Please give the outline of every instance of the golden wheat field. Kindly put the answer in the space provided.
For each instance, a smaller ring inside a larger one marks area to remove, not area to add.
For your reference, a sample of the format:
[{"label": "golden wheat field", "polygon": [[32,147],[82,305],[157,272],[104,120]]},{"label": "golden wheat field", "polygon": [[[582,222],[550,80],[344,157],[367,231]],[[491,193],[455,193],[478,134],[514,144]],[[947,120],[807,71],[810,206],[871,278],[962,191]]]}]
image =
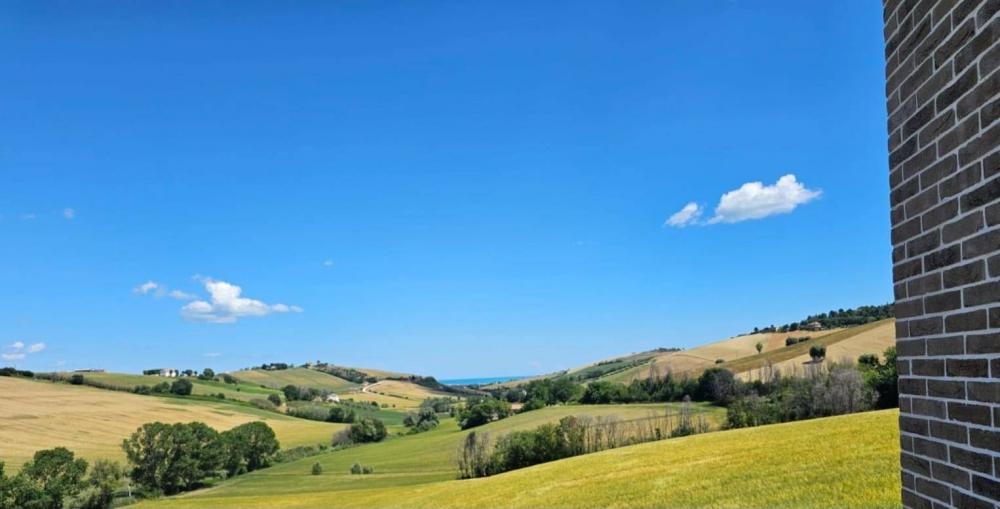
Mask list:
[{"label": "golden wheat field", "polygon": [[144,423],[153,421],[172,422],[201,421],[221,431],[246,422],[263,421],[274,429],[283,447],[328,443],[334,433],[347,425],[311,421],[293,418],[243,405],[165,397],[143,396],[82,386],[0,377],[0,424],[0,459],[15,469],[40,449],[64,446],[86,459],[106,458],[120,460],[124,457],[120,448],[121,442]]}]

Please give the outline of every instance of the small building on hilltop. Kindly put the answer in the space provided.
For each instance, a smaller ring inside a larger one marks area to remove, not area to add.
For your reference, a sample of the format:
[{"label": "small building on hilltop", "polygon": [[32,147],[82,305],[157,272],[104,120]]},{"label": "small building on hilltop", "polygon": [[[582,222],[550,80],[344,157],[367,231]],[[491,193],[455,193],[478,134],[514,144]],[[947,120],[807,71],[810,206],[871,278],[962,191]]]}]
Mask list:
[{"label": "small building on hilltop", "polygon": [[326,402],[331,403],[340,403],[340,397],[336,394],[328,394],[326,398]]},{"label": "small building on hilltop", "polygon": [[802,329],[809,331],[819,331],[823,329],[823,327],[821,323],[816,321],[813,321],[803,326]]},{"label": "small building on hilltop", "polygon": [[172,378],[180,376],[180,371],[176,369],[172,368],[155,368],[153,369],[142,370],[144,375],[150,375],[155,376],[168,377]]}]

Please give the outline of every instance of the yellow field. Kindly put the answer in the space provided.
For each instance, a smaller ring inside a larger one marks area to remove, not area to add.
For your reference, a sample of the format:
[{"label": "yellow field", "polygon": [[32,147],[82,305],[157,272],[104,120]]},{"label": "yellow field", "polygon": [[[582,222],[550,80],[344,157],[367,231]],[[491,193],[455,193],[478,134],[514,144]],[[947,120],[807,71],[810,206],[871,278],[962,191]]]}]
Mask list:
[{"label": "yellow field", "polygon": [[[802,337],[804,336],[815,337],[829,335],[836,330],[815,331],[817,332],[799,331],[791,333],[764,333],[739,336],[703,345],[682,351],[658,354],[652,363],[653,367],[661,376],[669,371],[677,375],[689,374],[696,377],[700,372],[715,365],[717,359],[730,361],[757,354],[756,346],[758,342],[763,343],[763,353],[785,348],[785,339],[790,336]],[[628,383],[635,379],[646,379],[650,373],[650,363],[609,376],[605,380]]]},{"label": "yellow field", "polygon": [[[336,474],[348,464],[348,451],[335,452],[319,457],[324,466],[323,476],[309,476],[308,470],[315,457],[257,472],[210,490],[142,504],[137,507],[179,508],[446,507],[464,508],[523,507],[555,507],[578,508],[604,507],[765,508],[900,508],[898,411],[890,410],[692,436],[627,447],[545,464],[477,480],[436,480],[434,471],[427,480],[405,479],[375,463],[376,474],[363,477]],[[345,461],[329,471],[326,459],[341,456]],[[358,457],[365,448],[392,447],[389,443],[358,447]]]},{"label": "yellow field", "polygon": [[302,420],[239,405],[149,396],[142,396],[81,386],[0,377],[0,459],[16,469],[37,450],[63,445],[85,459],[105,458],[123,460],[124,456],[120,448],[121,442],[145,422],[177,422],[201,421],[221,431],[246,422],[263,421],[274,429],[283,447],[329,443],[334,433],[347,425]]},{"label": "yellow field", "polygon": [[[893,321],[889,320],[845,339],[831,344],[827,347],[826,362],[848,361],[856,363],[859,356],[866,353],[877,354],[881,359],[886,348],[895,345],[895,326]],[[772,365],[784,374],[800,375],[804,372],[806,363],[812,361],[807,352],[790,359],[776,362]],[[756,379],[759,375],[759,370],[748,370],[737,375],[746,380]]]},{"label": "yellow field", "polygon": [[[186,378],[193,383],[192,395],[211,396],[222,393],[226,399],[233,399],[243,401],[266,398],[269,394],[279,392],[275,390],[265,389],[255,385],[225,384],[221,382],[200,380],[196,378]],[[128,390],[143,385],[151,387],[161,383],[171,383],[177,379],[155,376],[108,372],[82,374],[86,380],[97,382],[106,386],[116,387]],[[66,380],[75,373],[65,372],[58,374]]]},{"label": "yellow field", "polygon": [[353,388],[356,384],[332,375],[308,368],[293,368],[282,370],[244,370],[228,373],[238,380],[244,383],[261,385],[277,389],[290,385],[312,388],[338,393]]},{"label": "yellow field", "polygon": [[391,408],[404,409],[416,409],[423,400],[432,397],[456,397],[448,393],[435,391],[423,386],[414,383],[395,380],[384,380],[368,386],[364,391],[359,389],[340,395],[346,399],[351,399],[361,402],[375,402],[380,405],[387,405]]}]

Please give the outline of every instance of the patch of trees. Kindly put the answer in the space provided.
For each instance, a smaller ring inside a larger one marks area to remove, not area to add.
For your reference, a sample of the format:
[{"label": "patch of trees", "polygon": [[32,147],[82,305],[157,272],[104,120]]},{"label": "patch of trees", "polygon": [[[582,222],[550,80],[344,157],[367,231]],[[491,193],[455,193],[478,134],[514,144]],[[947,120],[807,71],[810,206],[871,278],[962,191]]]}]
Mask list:
[{"label": "patch of trees", "polygon": [[420,408],[429,408],[436,413],[451,413],[454,407],[456,402],[454,399],[447,397],[430,397],[432,398],[427,398],[420,403]]},{"label": "patch of trees", "polygon": [[318,363],[315,367],[319,370],[346,380],[359,384],[367,382],[374,383],[378,381],[378,377],[370,376],[364,372],[352,368],[348,368],[324,363]]},{"label": "patch of trees", "polygon": [[403,418],[403,425],[409,428],[409,433],[417,433],[427,431],[438,426],[439,422],[437,414],[432,407],[421,407],[418,411],[409,413]]},{"label": "patch of trees", "polygon": [[459,425],[462,430],[467,429],[485,424],[497,420],[505,418],[513,414],[509,403],[491,398],[481,398],[468,401],[466,408],[465,406],[458,414]]},{"label": "patch of trees", "polygon": [[384,424],[381,420],[373,417],[361,417],[351,424],[350,428],[337,433],[334,437],[334,445],[345,445],[378,442],[386,438],[388,433]]},{"label": "patch of trees", "polygon": [[808,336],[796,337],[790,337],[792,336],[786,338],[785,343],[785,347],[790,346],[807,341],[812,338]]},{"label": "patch of trees", "polygon": [[693,415],[689,405],[685,405],[680,413],[626,421],[621,421],[612,415],[596,418],[585,416],[566,416],[557,423],[548,423],[528,431],[516,431],[502,436],[494,443],[488,433],[472,432],[468,434],[458,450],[460,478],[482,477],[556,460],[618,447],[707,431],[707,422],[700,416]]},{"label": "patch of trees", "polygon": [[778,332],[783,333],[806,329],[810,323],[818,323],[822,329],[849,327],[861,325],[889,318],[894,317],[894,305],[890,303],[882,305],[862,306],[852,309],[840,309],[809,316],[802,320],[779,326],[772,325],[763,327],[754,327],[753,333],[763,332],[768,333]]},{"label": "patch of trees", "polygon": [[15,377],[33,378],[35,374],[31,371],[23,370],[19,370],[13,367],[4,367],[0,369],[0,376]]},{"label": "patch of trees", "polygon": [[221,433],[200,422],[169,424],[155,422],[145,424],[123,442],[122,447],[129,462],[129,475],[133,481],[152,493],[173,494],[197,488],[223,471],[230,476],[236,475],[266,467],[272,463],[281,447],[270,426],[262,422],[247,423]]},{"label": "patch of trees", "polygon": [[4,464],[0,461],[0,509],[61,509],[68,504],[84,509],[103,509],[111,507],[115,492],[121,484],[123,477],[122,469],[118,464],[105,460],[96,461],[87,476],[88,464],[85,460],[75,458],[75,454],[62,446],[53,449],[38,451],[16,476],[8,477],[4,471]]},{"label": "patch of trees", "polygon": [[546,379],[535,380],[513,388],[504,388],[491,391],[496,398],[511,402],[524,402],[523,412],[547,406],[579,400],[584,391],[582,386],[566,378]]},{"label": "patch of trees", "polygon": [[685,395],[694,396],[698,382],[687,377],[676,378],[670,371],[664,376],[658,376],[655,372],[651,372],[649,377],[643,380],[633,380],[629,385],[605,381],[598,381],[588,384],[581,397],[579,402],[589,404],[605,404],[647,402],[661,402],[682,401]]},{"label": "patch of trees", "polygon": [[730,428],[745,427],[859,412],[879,408],[890,408],[898,406],[897,379],[894,346],[885,351],[885,362],[880,362],[877,356],[870,354],[862,355],[857,365],[846,363],[816,365],[807,371],[806,376],[783,376],[775,370],[750,384],[737,384],[728,407],[726,426]]},{"label": "patch of trees", "polygon": [[281,389],[285,397],[286,401],[311,401],[319,399],[325,399],[330,393],[329,391],[308,387],[301,387],[293,385],[287,385]]},{"label": "patch of trees", "polygon": [[349,471],[353,475],[366,475],[374,473],[374,468],[370,466],[359,464],[361,463],[354,463]]},{"label": "patch of trees", "polygon": [[286,370],[290,368],[290,365],[286,363],[265,363],[261,365],[260,364],[259,369],[264,370],[270,371],[281,370]]}]

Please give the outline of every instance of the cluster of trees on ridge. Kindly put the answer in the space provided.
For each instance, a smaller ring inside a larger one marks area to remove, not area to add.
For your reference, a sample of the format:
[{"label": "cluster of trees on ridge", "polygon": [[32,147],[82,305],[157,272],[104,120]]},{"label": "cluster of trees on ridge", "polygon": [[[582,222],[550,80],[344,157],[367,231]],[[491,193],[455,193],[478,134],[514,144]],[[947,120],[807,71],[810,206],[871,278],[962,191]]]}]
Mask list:
[{"label": "cluster of trees on ridge", "polygon": [[894,317],[894,305],[890,303],[881,305],[867,306],[862,306],[852,309],[840,309],[809,316],[802,320],[779,326],[772,325],[754,328],[752,333],[794,332],[800,330],[806,330],[811,323],[818,323],[822,329],[842,328],[856,326]]}]

